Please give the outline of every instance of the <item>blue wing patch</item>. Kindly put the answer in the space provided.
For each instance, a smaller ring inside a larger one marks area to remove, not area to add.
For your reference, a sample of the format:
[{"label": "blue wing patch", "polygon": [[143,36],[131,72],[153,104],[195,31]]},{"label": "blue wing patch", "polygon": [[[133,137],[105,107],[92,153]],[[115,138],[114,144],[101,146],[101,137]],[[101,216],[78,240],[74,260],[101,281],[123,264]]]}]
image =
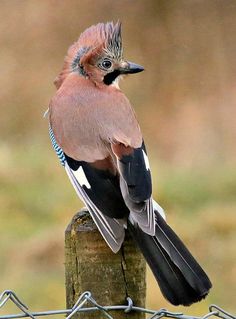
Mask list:
[{"label": "blue wing patch", "polygon": [[57,143],[52,129],[50,125],[49,126],[49,134],[50,138],[53,148],[55,151],[63,167],[65,167],[66,158],[63,151]]}]

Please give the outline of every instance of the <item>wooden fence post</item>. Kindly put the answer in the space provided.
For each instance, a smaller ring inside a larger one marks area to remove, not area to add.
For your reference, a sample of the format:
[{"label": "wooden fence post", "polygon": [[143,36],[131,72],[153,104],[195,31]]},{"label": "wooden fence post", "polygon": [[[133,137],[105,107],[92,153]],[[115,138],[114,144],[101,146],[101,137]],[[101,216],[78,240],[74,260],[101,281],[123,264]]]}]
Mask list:
[{"label": "wooden fence post", "polygon": [[[137,306],[144,307],[146,295],[146,264],[143,257],[136,247],[130,235],[126,233],[126,238],[121,250],[116,255],[112,252],[103,239],[92,220],[89,214],[84,210],[81,211],[75,215],[65,231],[65,265],[66,295],[67,307],[71,308],[78,298],[81,293],[88,290],[91,291],[93,297],[100,305],[122,305],[127,304],[126,298],[129,296]],[[125,318],[136,319],[145,319],[144,313],[133,312],[126,314],[122,311],[116,311],[111,314],[117,319]],[[80,313],[72,318],[82,318],[86,319],[95,318],[104,318],[104,314],[97,312]]]}]

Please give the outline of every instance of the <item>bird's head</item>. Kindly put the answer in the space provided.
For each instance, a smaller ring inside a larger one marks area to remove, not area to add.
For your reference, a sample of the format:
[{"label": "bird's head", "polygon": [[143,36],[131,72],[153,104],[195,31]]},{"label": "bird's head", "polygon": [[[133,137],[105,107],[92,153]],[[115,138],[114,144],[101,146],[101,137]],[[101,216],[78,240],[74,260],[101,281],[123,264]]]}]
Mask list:
[{"label": "bird's head", "polygon": [[117,83],[118,78],[122,75],[140,72],[144,70],[144,68],[137,64],[126,61],[123,57],[123,53],[121,33],[121,23],[117,22],[116,24],[109,22],[108,24],[100,23],[85,30],[80,36],[77,42],[75,42],[69,49],[64,64],[63,69],[54,82],[58,89],[68,75],[73,72],[92,81],[97,85],[109,85]]}]

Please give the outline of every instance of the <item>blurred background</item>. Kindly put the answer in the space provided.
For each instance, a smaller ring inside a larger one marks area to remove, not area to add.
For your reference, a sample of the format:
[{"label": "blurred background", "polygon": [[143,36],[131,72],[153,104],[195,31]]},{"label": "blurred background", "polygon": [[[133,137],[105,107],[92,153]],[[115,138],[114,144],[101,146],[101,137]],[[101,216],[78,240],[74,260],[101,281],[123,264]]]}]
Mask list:
[{"label": "blurred background", "polygon": [[42,0],[0,0],[0,101],[1,105],[0,178],[0,291],[11,288],[34,310],[63,308],[65,304],[63,250],[65,228],[74,214],[82,206],[53,151],[48,136],[48,124],[43,115],[54,92],[53,80],[60,71],[68,46],[72,44],[83,30],[92,24],[121,19],[123,26],[123,39],[126,58],[144,66],[146,71],[128,78],[120,84],[135,108],[148,147],[153,175],[154,192],[155,196],[168,213],[168,221],[177,231],[212,279],[214,287],[206,300],[187,309],[172,307],[162,298],[152,276],[148,271],[147,307],[156,308],[164,307],[197,315],[205,314],[210,303],[215,303],[236,313],[235,297],[236,293],[236,170],[236,106],[236,0],[152,0],[142,1],[76,0],[60,1]]}]

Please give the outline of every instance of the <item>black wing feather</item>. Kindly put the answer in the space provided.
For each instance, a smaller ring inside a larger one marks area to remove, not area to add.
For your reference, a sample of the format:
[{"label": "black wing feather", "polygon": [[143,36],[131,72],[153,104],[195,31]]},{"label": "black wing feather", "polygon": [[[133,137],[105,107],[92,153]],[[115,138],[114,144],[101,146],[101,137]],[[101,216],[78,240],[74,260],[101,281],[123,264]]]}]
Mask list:
[{"label": "black wing feather", "polygon": [[155,219],[153,206],[152,193],[152,185],[150,169],[146,152],[144,141],[140,148],[133,149],[129,155],[125,154],[117,160],[119,170],[121,175],[120,182],[120,186],[123,197],[126,204],[130,210],[130,219],[137,223],[142,230],[150,235],[154,235],[155,231]]},{"label": "black wing feather", "polygon": [[119,166],[120,172],[126,183],[128,188],[129,195],[131,200],[135,202],[142,202],[149,199],[152,193],[152,184],[150,171],[147,167],[147,162],[145,162],[146,150],[145,146],[143,141],[141,148],[135,148],[130,155],[123,155],[119,160]]},{"label": "black wing feather", "polygon": [[121,219],[128,216],[129,212],[128,208],[125,204],[120,190],[119,179],[118,175],[113,175],[107,170],[102,170],[95,168],[88,163],[83,161],[76,161],[65,154],[67,162],[71,169],[75,171],[82,167],[88,181],[92,188],[87,188],[84,184],[82,187],[91,200],[97,207],[102,213],[111,218],[116,218]]}]

